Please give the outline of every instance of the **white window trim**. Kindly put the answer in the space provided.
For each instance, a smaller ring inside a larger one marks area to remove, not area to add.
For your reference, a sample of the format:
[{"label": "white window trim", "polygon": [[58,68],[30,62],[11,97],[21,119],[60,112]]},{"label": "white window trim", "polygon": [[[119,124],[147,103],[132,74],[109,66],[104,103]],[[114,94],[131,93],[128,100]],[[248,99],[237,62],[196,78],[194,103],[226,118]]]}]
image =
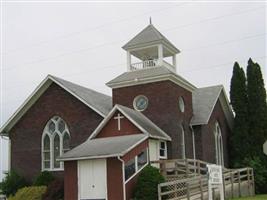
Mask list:
[{"label": "white window trim", "polygon": [[216,120],[214,133],[215,145],[215,151],[216,163],[217,165],[221,165],[224,166],[224,159],[223,140],[221,132],[221,129],[219,124]]},{"label": "white window trim", "polygon": [[[159,159],[167,159],[167,142],[165,141],[160,141],[159,142]],[[165,149],[161,149],[161,143],[163,142],[164,143]],[[161,150],[164,150],[164,156],[161,156],[160,153]]]},{"label": "white window trim", "polygon": [[[149,102],[148,98],[144,95],[139,95],[135,97],[133,101],[133,105],[134,109],[140,112],[141,112],[147,109]],[[147,106],[143,109],[138,109],[136,105],[137,100],[140,98],[141,97],[145,98],[147,102]]]},{"label": "white window trim", "polygon": [[[144,168],[149,164],[149,155],[148,148],[145,149],[145,150],[147,153],[147,160],[146,164],[139,169],[138,168],[138,156],[141,152],[137,155],[136,155],[134,159],[135,161],[135,173],[126,180],[125,179],[125,184],[127,184],[127,182],[128,182],[135,176]],[[123,170],[125,171],[124,167]]]},{"label": "white window trim", "polygon": [[[60,167],[58,168],[54,168],[54,139],[57,133],[58,136],[59,134],[60,144],[60,157],[63,153],[63,138],[67,133],[71,139],[70,134],[70,133],[66,122],[61,118],[57,116],[53,116],[46,124],[42,135],[41,148],[41,161],[42,171],[63,171],[64,169],[64,163],[62,162],[60,162]],[[44,138],[47,134],[48,135],[50,140],[50,168],[45,168],[44,163]],[[65,124],[65,129],[62,134],[57,128],[57,126],[60,121],[61,119]],[[55,130],[51,135],[48,130],[49,127],[48,126],[50,122],[51,121],[53,121],[56,125]],[[58,118],[58,120],[55,120],[55,118]]]}]

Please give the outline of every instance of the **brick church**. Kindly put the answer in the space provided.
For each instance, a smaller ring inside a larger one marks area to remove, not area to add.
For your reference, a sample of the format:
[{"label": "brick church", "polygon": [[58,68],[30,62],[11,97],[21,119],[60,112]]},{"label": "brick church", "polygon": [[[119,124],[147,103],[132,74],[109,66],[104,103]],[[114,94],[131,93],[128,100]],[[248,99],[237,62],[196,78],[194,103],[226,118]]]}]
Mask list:
[{"label": "brick church", "polygon": [[105,95],[93,90],[54,76],[48,75],[3,126],[0,131],[10,137],[10,167],[31,182],[41,171],[51,171],[58,177],[64,178],[65,200],[105,200],[131,200],[139,172],[152,161],[163,159],[188,158],[198,159],[224,166],[228,166],[228,139],[232,129],[233,115],[224,89],[222,85],[198,88],[176,73],[176,56],[180,51],[150,23],[149,25],[122,47],[127,52],[127,71],[105,84],[112,89],[112,97]]}]

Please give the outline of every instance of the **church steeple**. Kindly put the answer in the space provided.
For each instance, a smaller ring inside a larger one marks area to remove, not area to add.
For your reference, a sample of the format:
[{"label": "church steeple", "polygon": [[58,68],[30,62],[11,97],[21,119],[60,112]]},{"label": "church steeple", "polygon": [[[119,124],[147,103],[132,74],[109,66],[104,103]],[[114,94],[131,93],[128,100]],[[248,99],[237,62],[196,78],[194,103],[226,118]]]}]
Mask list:
[{"label": "church steeple", "polygon": [[[150,19],[150,24],[127,43],[121,48],[127,51],[127,71],[132,71],[159,66],[163,66],[176,73],[176,56],[180,51],[164,36],[153,26],[151,18]],[[140,62],[132,63],[132,55],[141,61]],[[169,63],[164,59],[168,57],[172,57],[172,63]]]}]

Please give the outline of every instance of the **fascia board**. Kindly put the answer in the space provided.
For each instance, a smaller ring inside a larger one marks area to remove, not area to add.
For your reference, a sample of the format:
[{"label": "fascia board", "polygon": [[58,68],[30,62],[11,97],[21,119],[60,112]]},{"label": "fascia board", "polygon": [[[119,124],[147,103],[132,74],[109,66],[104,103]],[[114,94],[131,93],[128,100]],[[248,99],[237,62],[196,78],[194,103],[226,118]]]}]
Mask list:
[{"label": "fascia board", "polygon": [[169,80],[188,90],[191,92],[193,92],[196,88],[196,87],[190,84],[190,85],[182,81],[178,81],[176,77],[173,75],[165,75],[161,76],[157,76],[145,78],[140,79],[136,80],[124,81],[115,83],[111,83],[105,84],[108,86],[115,89],[116,88],[118,88],[132,86],[149,83],[155,82],[166,81],[164,80]]},{"label": "fascia board", "polygon": [[98,134],[103,128],[111,118],[116,111],[117,110],[117,106],[115,105],[109,113],[101,122],[90,136],[87,140],[90,140],[96,137]]},{"label": "fascia board", "polygon": [[28,110],[38,99],[46,90],[51,84],[52,82],[49,76],[47,76],[35,89],[30,95],[21,105],[6,122],[1,128],[0,131],[0,133],[4,132],[8,133],[10,130],[14,125]]}]

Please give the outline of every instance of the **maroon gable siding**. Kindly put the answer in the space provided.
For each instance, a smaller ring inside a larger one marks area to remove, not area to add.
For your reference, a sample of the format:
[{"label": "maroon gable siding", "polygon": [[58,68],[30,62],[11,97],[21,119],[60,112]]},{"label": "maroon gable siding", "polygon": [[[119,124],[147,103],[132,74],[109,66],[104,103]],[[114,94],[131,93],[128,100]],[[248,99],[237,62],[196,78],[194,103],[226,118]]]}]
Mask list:
[{"label": "maroon gable siding", "polygon": [[67,123],[71,136],[71,140],[70,144],[72,148],[84,142],[97,126],[103,118],[94,111],[85,105],[76,98],[54,83],[53,83],[26,113],[10,131],[11,145],[11,168],[15,170],[29,181],[39,174],[41,170],[41,139],[44,128],[46,124],[53,116],[58,115]]},{"label": "maroon gable siding", "polygon": [[[118,128],[118,120],[114,119],[118,114],[119,112],[117,111],[111,118],[110,120],[99,133],[97,136],[97,138],[107,137],[118,136],[134,134],[140,134],[141,132],[136,126],[125,117],[120,121],[121,125],[121,129],[119,131]],[[124,115],[120,113],[122,116]]]},{"label": "maroon gable siding", "polygon": [[64,200],[77,200],[78,198],[78,185],[77,168],[77,161],[68,161],[64,162]]},{"label": "maroon gable siding", "polygon": [[[143,113],[158,126],[168,134],[172,137],[172,142],[168,142],[168,158],[181,158],[181,129],[180,127],[182,123],[185,129],[185,140],[187,141],[186,148],[186,154],[188,158],[193,158],[192,147],[192,138],[191,131],[189,125],[192,115],[192,93],[185,89],[170,81],[160,81],[162,82],[157,82],[133,86],[113,89],[113,104],[120,104],[128,107],[133,108],[133,101],[136,96],[140,95],[144,95],[148,98],[149,104],[147,109]],[[185,112],[183,113],[180,112],[178,104],[178,99],[180,95],[184,98],[185,106]]]}]

